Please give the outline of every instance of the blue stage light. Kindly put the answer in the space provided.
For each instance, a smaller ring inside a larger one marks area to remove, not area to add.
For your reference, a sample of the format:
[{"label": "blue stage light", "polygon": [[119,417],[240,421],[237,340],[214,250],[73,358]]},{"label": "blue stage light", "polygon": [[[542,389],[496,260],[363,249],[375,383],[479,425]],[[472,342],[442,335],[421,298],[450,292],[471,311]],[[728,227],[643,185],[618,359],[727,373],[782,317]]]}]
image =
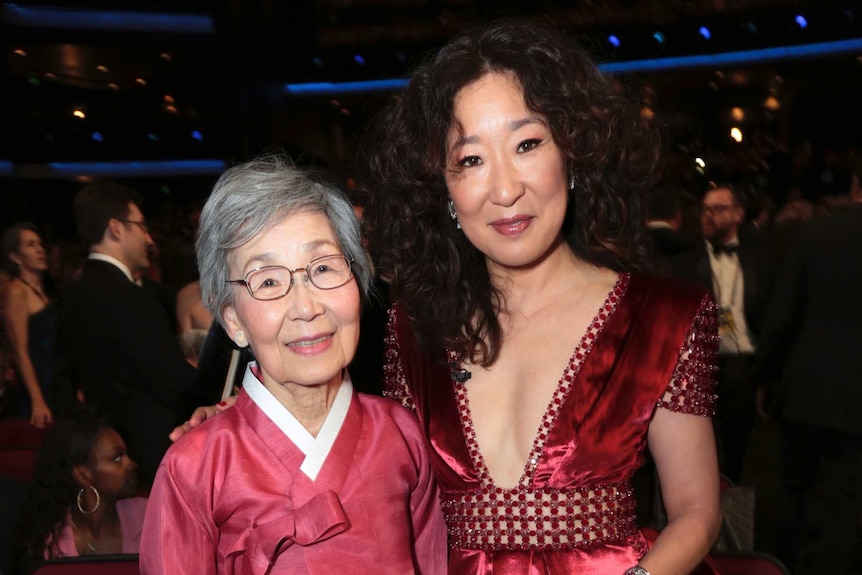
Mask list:
[{"label": "blue stage light", "polygon": [[699,33],[703,38],[708,40],[711,38],[711,34],[708,28],[701,26],[699,29]]},{"label": "blue stage light", "polygon": [[107,12],[103,11],[70,9],[50,7],[28,7],[8,3],[0,6],[0,20],[11,26],[66,29],[174,33],[191,34],[215,34],[214,20],[209,16],[177,13],[173,14],[148,12],[124,11]]},{"label": "blue stage light", "polygon": [[616,35],[610,35],[608,38],[608,42],[615,47],[619,47],[621,43],[619,39]]},{"label": "blue stage light", "polygon": [[[598,68],[611,73],[629,73],[648,72],[677,69],[710,67],[715,68],[727,65],[737,65],[844,54],[854,54],[862,51],[862,38],[810,44],[779,47],[735,52],[605,63],[600,63]],[[394,91],[404,88],[408,84],[408,79],[388,79],[384,80],[353,82],[329,82],[294,84],[285,84],[285,90],[288,96],[296,97],[313,96],[335,96],[347,94]]]},{"label": "blue stage light", "polygon": [[801,15],[797,15],[794,20],[799,27],[803,29],[807,28],[808,23],[805,17]]},{"label": "blue stage light", "polygon": [[284,85],[288,96],[331,96],[343,94],[377,92],[398,90],[406,87],[408,80],[404,79],[391,79],[387,80],[344,82],[337,83],[333,82],[322,82]]}]

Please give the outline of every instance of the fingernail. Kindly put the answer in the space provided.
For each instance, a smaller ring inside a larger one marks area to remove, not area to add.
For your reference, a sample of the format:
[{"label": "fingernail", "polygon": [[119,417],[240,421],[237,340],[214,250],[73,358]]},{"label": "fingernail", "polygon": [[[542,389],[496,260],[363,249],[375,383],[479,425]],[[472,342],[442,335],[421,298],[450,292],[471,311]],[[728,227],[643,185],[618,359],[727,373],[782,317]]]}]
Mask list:
[{"label": "fingernail", "polygon": [[224,406],[227,405],[226,401],[221,401],[217,404],[220,406]]}]

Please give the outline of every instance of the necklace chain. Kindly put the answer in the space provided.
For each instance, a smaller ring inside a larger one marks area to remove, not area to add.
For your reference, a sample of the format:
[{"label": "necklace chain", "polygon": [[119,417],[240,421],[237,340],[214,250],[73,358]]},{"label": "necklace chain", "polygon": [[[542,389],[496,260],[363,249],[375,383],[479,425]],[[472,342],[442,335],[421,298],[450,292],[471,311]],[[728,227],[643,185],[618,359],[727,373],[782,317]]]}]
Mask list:
[{"label": "necklace chain", "polygon": [[[87,548],[97,555],[102,553],[94,546],[92,542],[95,538],[93,538],[90,542],[86,542]],[[70,520],[74,531],[81,533],[76,524],[74,520]]]},{"label": "necklace chain", "polygon": [[41,290],[35,287],[20,276],[16,279],[18,279],[28,287],[39,297],[42,302],[46,304],[48,303],[47,298]]}]

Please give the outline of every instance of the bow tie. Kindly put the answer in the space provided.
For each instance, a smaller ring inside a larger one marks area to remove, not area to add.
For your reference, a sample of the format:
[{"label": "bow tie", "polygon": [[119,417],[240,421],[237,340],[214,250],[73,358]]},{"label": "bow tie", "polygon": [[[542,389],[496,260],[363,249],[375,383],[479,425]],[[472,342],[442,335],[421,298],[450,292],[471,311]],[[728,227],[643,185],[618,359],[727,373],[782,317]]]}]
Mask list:
[{"label": "bow tie", "polygon": [[712,244],[714,256],[718,256],[724,254],[731,255],[739,251],[739,244],[730,244],[726,245]]}]

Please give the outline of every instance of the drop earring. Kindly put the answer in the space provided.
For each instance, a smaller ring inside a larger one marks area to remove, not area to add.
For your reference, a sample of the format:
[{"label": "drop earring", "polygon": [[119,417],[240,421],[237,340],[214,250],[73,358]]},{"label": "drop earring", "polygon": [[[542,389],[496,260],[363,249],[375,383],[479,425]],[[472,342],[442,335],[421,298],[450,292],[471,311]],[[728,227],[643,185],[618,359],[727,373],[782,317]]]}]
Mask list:
[{"label": "drop earring", "polygon": [[455,209],[454,202],[450,199],[448,203],[448,208],[449,214],[451,218],[455,223],[458,230],[462,229],[457,213]]},{"label": "drop earring", "polygon": [[574,173],[570,171],[568,185],[569,191],[574,191],[575,187],[575,180]]}]

